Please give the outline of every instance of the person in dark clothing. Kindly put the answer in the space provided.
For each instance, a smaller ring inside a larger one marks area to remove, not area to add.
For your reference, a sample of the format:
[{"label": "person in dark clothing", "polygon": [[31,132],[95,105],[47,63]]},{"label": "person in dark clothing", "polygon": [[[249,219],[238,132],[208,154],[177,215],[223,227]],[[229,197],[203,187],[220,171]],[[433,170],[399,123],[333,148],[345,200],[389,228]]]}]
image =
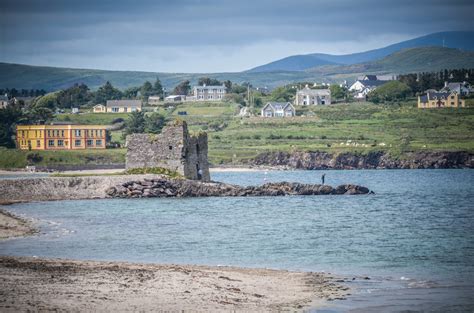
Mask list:
[{"label": "person in dark clothing", "polygon": [[326,184],[325,183],[325,173],[323,173],[321,177],[322,185]]}]

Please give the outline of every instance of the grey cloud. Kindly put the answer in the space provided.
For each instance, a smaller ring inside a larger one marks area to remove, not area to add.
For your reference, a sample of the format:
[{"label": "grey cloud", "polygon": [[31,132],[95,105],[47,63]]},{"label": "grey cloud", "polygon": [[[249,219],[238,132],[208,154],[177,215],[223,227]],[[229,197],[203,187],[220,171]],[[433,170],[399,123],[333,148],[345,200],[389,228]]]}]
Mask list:
[{"label": "grey cloud", "polygon": [[[343,1],[316,1],[308,0],[288,1],[264,0],[260,1],[186,0],[162,1],[131,1],[117,0],[113,1],[27,0],[3,0],[0,4],[0,33],[1,37],[0,60],[39,60],[64,59],[66,63],[69,56],[82,55],[106,59],[107,55],[133,52],[138,53],[137,57],[146,58],[147,51],[156,51],[155,60],[173,60],[179,57],[211,54],[219,57],[221,52],[257,46],[263,47],[276,41],[295,45],[284,49],[280,53],[307,53],[306,48],[318,44],[328,52],[341,43],[354,42],[354,51],[373,48],[362,44],[374,38],[408,38],[433,32],[449,30],[474,30],[470,15],[474,10],[474,3],[470,0],[443,1],[439,0],[421,0],[379,1],[375,0]],[[254,59],[262,59],[269,52],[262,49]],[[183,59],[181,71],[185,70],[192,60]],[[133,67],[132,63],[122,65],[128,68]],[[182,49],[195,51],[182,53]],[[127,57],[127,62],[134,62]],[[256,60],[248,60],[248,64]]]}]

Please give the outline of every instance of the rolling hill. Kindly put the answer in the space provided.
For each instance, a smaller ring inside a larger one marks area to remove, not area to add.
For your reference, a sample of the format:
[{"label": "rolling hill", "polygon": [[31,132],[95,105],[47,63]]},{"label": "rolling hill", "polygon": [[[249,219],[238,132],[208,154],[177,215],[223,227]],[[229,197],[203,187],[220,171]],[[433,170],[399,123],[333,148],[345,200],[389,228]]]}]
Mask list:
[{"label": "rolling hill", "polygon": [[290,71],[302,71],[319,66],[328,65],[347,65],[370,62],[378,60],[396,52],[409,48],[433,46],[453,48],[469,51],[474,51],[474,32],[460,31],[454,31],[452,32],[440,32],[416,38],[391,45],[383,48],[371,50],[365,52],[343,55],[334,55],[318,53],[303,55],[290,56],[249,70],[249,72]]},{"label": "rolling hill", "polygon": [[474,52],[442,47],[424,47],[401,50],[376,61],[347,65],[322,65],[302,71],[248,72],[222,73],[163,73],[128,71],[115,71],[80,69],[45,67],[4,63],[0,63],[0,88],[33,89],[43,89],[50,91],[66,88],[76,83],[85,83],[92,89],[96,89],[108,80],[115,86],[122,89],[141,85],[147,80],[152,82],[158,77],[169,91],[180,82],[184,80],[190,80],[191,84],[195,84],[199,77],[205,76],[222,80],[230,80],[236,83],[250,82],[255,86],[262,86],[274,87],[298,81],[337,82],[354,79],[358,76],[365,74],[396,74],[414,72],[422,72],[437,71],[443,69],[474,68]]},{"label": "rolling hill", "polygon": [[457,49],[438,47],[421,47],[402,50],[394,53],[381,59],[376,61],[350,65],[321,66],[306,70],[306,72],[311,72],[330,77],[334,75],[348,74],[381,73],[395,73],[397,74],[415,72],[437,71],[445,69],[474,68],[474,51],[464,51]]}]

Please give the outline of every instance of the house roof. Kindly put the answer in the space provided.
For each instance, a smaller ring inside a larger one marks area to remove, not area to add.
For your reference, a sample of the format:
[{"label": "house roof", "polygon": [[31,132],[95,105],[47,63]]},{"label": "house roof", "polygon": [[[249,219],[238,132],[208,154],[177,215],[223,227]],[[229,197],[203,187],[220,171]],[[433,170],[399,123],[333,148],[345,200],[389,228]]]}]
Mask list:
[{"label": "house roof", "polygon": [[268,102],[264,107],[263,109],[265,109],[269,106],[270,106],[275,110],[285,110],[289,105],[293,110],[294,108],[290,102]]},{"label": "house roof", "polygon": [[226,85],[212,85],[208,86],[204,85],[205,86],[194,86],[194,89],[207,89],[205,90],[214,89],[228,89],[224,86]]},{"label": "house roof", "polygon": [[428,92],[426,95],[420,96],[420,101],[424,103],[427,103],[428,101],[428,95],[430,100],[441,99],[446,99],[453,93],[451,92]]},{"label": "house roof", "polygon": [[363,80],[375,81],[377,80],[377,76],[375,75],[365,75]]},{"label": "house roof", "polygon": [[384,84],[388,82],[389,81],[381,80],[359,80],[360,83],[365,87],[377,87]]},{"label": "house roof", "polygon": [[140,100],[107,100],[107,104],[106,105],[107,107],[111,106],[118,107],[141,107],[142,105]]},{"label": "house roof", "polygon": [[309,87],[305,87],[297,92],[297,94],[304,95],[308,94],[311,95],[330,95],[331,93],[329,89],[310,89]]}]

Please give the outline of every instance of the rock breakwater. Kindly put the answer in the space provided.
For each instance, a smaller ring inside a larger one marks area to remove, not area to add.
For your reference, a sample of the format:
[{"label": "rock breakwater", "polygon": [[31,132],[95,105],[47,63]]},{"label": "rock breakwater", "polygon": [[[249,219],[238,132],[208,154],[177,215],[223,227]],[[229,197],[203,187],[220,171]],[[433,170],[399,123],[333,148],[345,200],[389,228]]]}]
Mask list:
[{"label": "rock breakwater", "polygon": [[259,186],[250,186],[246,187],[216,182],[199,182],[191,180],[173,179],[146,179],[142,180],[131,181],[111,187],[105,191],[110,197],[123,198],[178,197],[215,197],[224,196],[228,197],[239,196],[277,196],[300,195],[352,195],[367,194],[370,192],[368,188],[351,184],[341,185],[335,188],[328,185],[293,183],[287,182],[269,183]]}]

